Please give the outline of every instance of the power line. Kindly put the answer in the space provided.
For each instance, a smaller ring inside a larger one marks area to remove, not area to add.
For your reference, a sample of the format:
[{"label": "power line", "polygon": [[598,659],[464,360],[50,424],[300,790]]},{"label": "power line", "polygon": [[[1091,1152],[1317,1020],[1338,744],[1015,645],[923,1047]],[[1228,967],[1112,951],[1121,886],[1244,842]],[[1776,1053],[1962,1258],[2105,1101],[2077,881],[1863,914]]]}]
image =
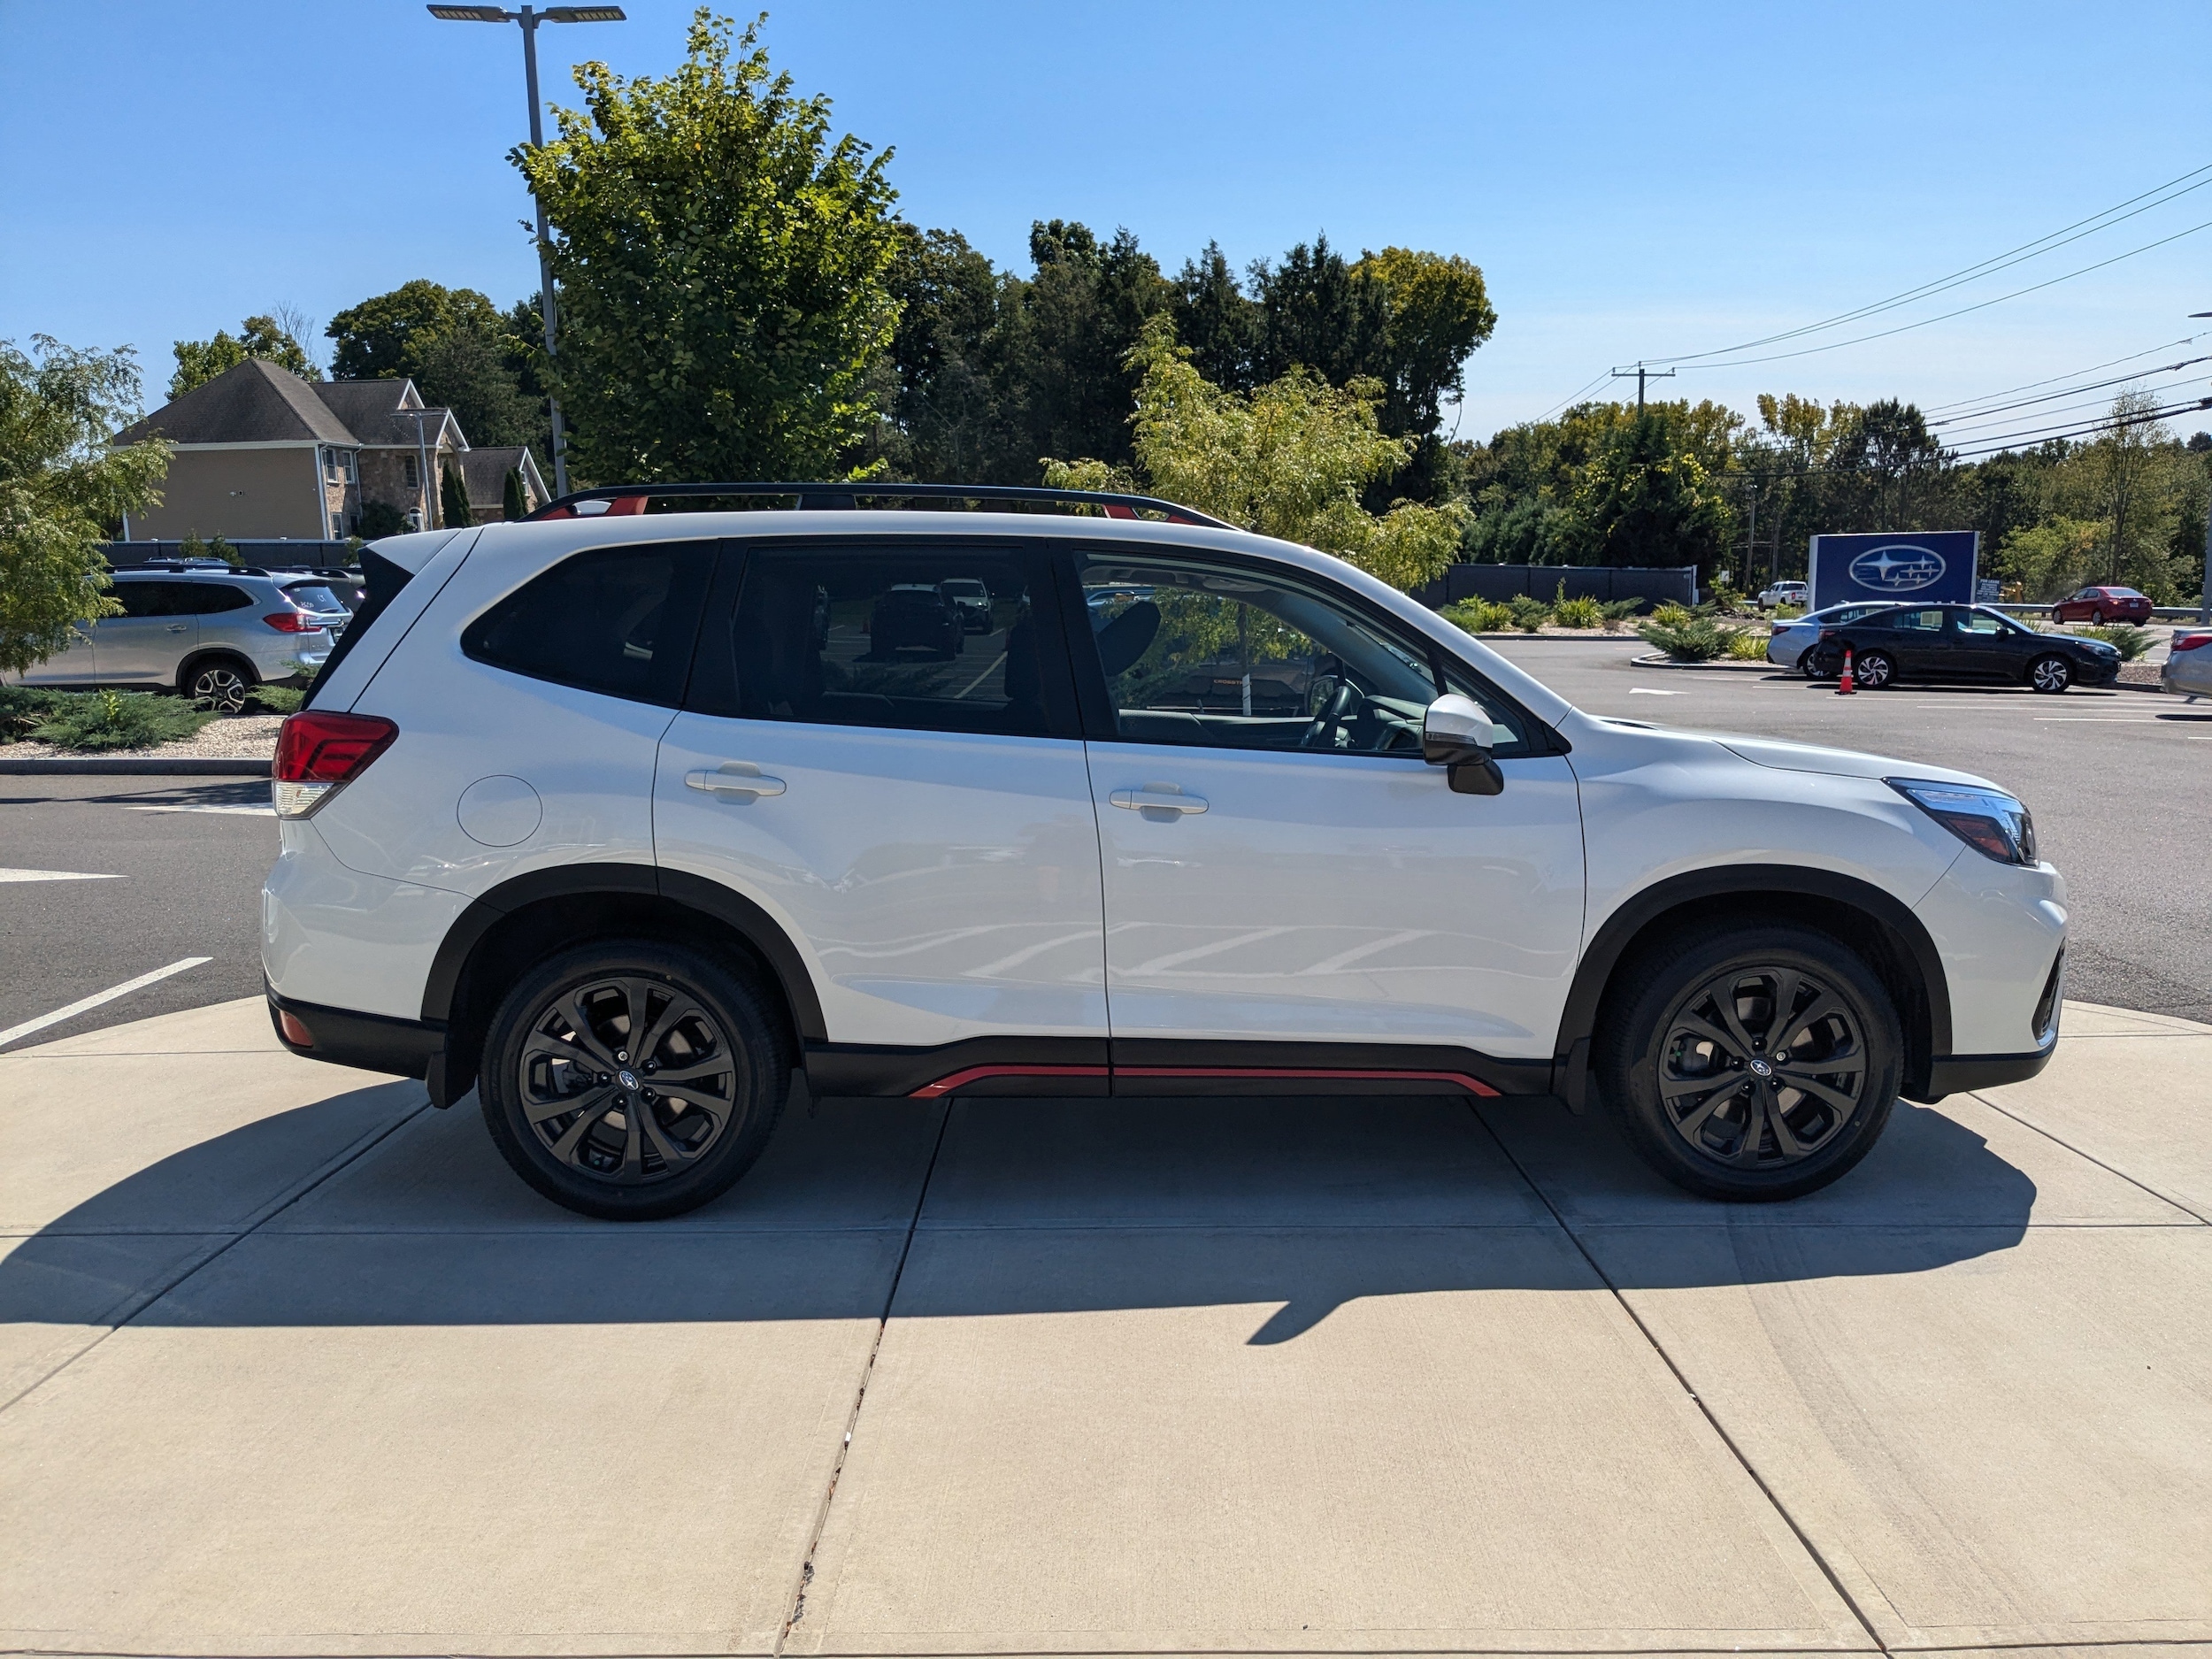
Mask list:
[{"label": "power line", "polygon": [[[2152,395],[2171,391],[2190,380],[2205,377],[2185,377],[2183,380],[2158,385],[2144,385],[2145,375],[2072,388],[2041,397],[1926,423],[1932,431],[1940,427],[1955,427],[1962,431],[1989,424],[2004,424],[2001,418],[2008,411],[2016,411],[2080,392],[2093,391],[2114,385],[2133,385]],[[2092,398],[2078,403],[2039,411],[2038,417],[2110,402],[2103,398]],[[2178,363],[2149,373],[2161,373],[2189,365]],[[2212,362],[2212,358],[2197,358],[2191,362]]]},{"label": "power line", "polygon": [[1979,403],[2100,371],[2159,352],[2194,343],[2202,335],[2193,335],[2146,349],[2109,361],[2052,376],[2001,391],[1956,401],[1951,403],[1932,406],[1924,412],[1932,414]]},{"label": "power line", "polygon": [[1889,337],[1976,311],[2077,278],[2211,227],[2212,220],[2208,220],[2072,272],[1956,310],[1883,331],[1798,350],[1748,358],[1732,358],[1720,363],[1695,363],[1686,365],[1694,371],[1735,367],[1792,359]]},{"label": "power line", "polygon": [[2212,396],[2207,396],[2137,414],[2116,418],[2070,430],[2060,428],[2039,430],[2032,429],[1987,441],[1983,447],[1950,451],[1953,459],[1969,459],[2013,448],[2023,439],[2036,438],[2039,446],[2151,422],[2212,407]]},{"label": "power line", "polygon": [[1610,370],[1601,373],[1536,418],[1535,424],[1549,419],[1558,411],[1574,403],[1610,378]]},{"label": "power line", "polygon": [[1862,319],[1983,277],[2086,237],[2212,183],[2212,164],[2208,164],[2096,214],[1960,271],[1892,296],[1826,319],[1731,346],[1679,357],[1655,359],[1682,364],[1778,342]]}]

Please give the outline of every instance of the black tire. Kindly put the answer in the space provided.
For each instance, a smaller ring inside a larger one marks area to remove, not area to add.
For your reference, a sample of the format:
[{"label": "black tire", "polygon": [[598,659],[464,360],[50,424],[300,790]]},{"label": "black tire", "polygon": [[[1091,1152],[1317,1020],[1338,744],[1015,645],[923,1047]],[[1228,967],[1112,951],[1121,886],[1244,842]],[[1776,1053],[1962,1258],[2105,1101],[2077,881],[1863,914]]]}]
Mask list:
[{"label": "black tire", "polygon": [[1653,1169],[1693,1194],[1729,1202],[1773,1202],[1816,1191],[1841,1177],[1869,1152],[1887,1122],[1900,1086],[1903,1041],[1897,1013],[1879,979],[1842,941],[1811,927],[1780,923],[1721,925],[1669,940],[1631,963],[1609,998],[1594,1057],[1601,1093],[1625,1137]]},{"label": "black tire", "polygon": [[[721,1194],[748,1171],[763,1151],[787,1099],[792,1060],[778,1006],[749,977],[696,951],[647,941],[617,941],[582,946],[541,964],[522,978],[504,997],[488,1030],[478,1091],[491,1138],[514,1170],[539,1193],[575,1211],[609,1220],[644,1220],[681,1214]],[[652,1049],[634,1056],[626,1041],[641,1021]],[[682,1069],[683,1099],[654,1077]]]},{"label": "black tire", "polygon": [[1894,662],[1882,651],[1870,651],[1859,655],[1855,664],[1855,688],[1862,687],[1870,691],[1885,689],[1894,686],[1896,680]]},{"label": "black tire", "polygon": [[186,663],[179,672],[177,688],[180,695],[198,706],[207,706],[225,714],[242,711],[247,695],[259,684],[259,677],[252,664],[242,658],[219,654],[199,657]]},{"label": "black tire", "polygon": [[1799,671],[1806,680],[1814,680],[1823,677],[1823,670],[1815,648],[1809,648],[1801,653],[1797,664]]},{"label": "black tire", "polygon": [[2090,614],[2089,620],[2092,626],[2101,626],[2105,622],[2105,616],[2101,609],[2093,609]]},{"label": "black tire", "polygon": [[2039,657],[2031,664],[2027,674],[2027,684],[2037,692],[2055,695],[2065,693],[2072,683],[2073,669],[2070,661],[2063,657],[2053,654]]}]

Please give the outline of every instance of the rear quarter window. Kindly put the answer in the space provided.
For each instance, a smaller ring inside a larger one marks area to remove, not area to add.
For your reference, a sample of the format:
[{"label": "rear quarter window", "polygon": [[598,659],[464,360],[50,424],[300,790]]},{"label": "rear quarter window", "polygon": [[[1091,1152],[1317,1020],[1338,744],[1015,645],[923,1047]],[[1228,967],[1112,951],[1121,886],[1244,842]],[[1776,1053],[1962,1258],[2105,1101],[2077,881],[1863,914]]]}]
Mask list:
[{"label": "rear quarter window", "polygon": [[527,677],[639,702],[676,706],[681,699],[716,543],[711,541],[649,544],[578,553],[543,572],[475,618],[462,633],[462,649],[470,658]]}]

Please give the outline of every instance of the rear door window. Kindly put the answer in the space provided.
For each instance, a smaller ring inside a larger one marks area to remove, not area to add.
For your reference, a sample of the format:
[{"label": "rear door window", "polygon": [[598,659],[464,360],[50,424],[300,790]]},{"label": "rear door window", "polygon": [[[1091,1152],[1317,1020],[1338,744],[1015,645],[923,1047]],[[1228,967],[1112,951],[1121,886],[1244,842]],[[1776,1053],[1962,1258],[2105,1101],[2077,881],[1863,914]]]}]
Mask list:
[{"label": "rear door window", "polygon": [[696,541],[625,547],[579,553],[545,572],[479,617],[462,633],[462,650],[475,660],[528,677],[634,701],[674,706],[680,702],[717,542]]},{"label": "rear door window", "polygon": [[173,608],[165,613],[178,615],[213,615],[251,608],[255,603],[252,595],[242,588],[224,582],[180,582],[162,585],[175,589]]},{"label": "rear door window", "polygon": [[1033,736],[1073,734],[1074,726],[1066,664],[1050,603],[1049,572],[1042,555],[1029,548],[953,542],[899,547],[755,547],[745,555],[741,580],[721,661],[704,669],[692,705],[702,711],[762,720]]}]

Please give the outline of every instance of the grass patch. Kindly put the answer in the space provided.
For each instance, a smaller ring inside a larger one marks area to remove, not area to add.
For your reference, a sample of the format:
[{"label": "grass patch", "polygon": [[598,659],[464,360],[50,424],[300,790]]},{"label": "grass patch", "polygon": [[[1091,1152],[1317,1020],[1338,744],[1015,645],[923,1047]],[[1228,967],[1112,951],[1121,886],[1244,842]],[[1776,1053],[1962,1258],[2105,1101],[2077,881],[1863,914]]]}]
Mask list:
[{"label": "grass patch", "polygon": [[6,710],[16,695],[42,700],[42,706],[8,712],[0,723],[9,728],[9,740],[26,737],[68,749],[91,751],[156,747],[193,736],[218,716],[176,698],[140,692],[100,691],[76,693],[10,687],[10,703],[0,703],[0,710]]}]

